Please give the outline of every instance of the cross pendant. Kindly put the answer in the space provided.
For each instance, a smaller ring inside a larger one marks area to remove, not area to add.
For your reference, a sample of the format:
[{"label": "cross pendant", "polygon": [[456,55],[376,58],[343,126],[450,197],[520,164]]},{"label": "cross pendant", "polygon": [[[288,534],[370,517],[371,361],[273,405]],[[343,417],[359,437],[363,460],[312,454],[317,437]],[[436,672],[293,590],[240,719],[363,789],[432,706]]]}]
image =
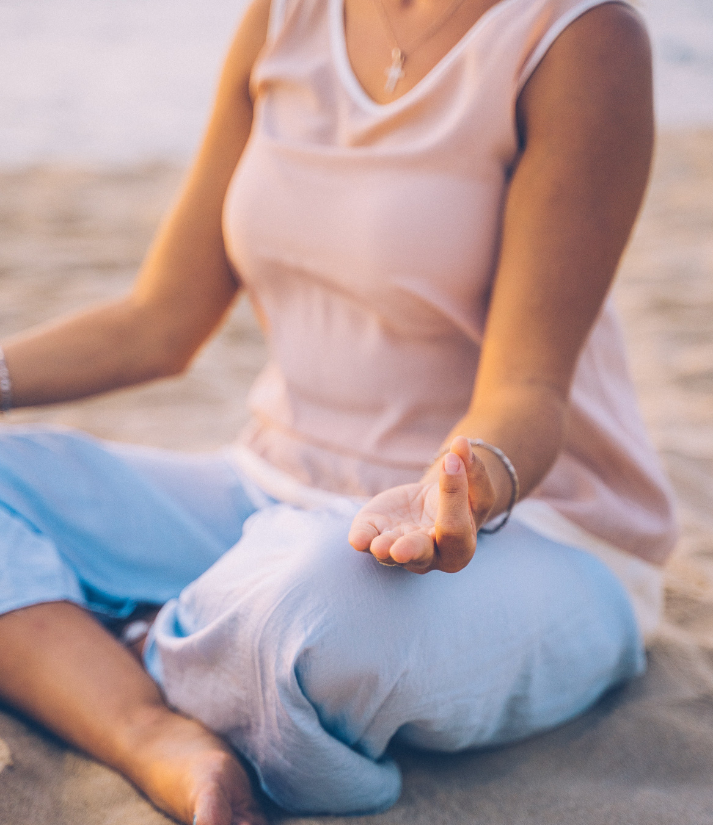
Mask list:
[{"label": "cross pendant", "polygon": [[387,78],[385,85],[385,91],[392,94],[398,82],[404,75],[403,67],[406,57],[400,48],[394,47],[392,51],[392,61],[390,66],[386,72]]}]

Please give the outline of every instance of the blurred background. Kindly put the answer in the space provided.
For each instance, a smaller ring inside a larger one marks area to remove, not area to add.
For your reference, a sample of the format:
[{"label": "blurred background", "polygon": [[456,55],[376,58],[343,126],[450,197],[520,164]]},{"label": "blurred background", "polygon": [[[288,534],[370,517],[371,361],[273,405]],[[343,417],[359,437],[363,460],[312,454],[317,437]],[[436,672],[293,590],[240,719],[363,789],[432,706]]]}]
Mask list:
[{"label": "blurred background", "polygon": [[[15,0],[0,0],[0,167],[53,162],[110,165],[162,160],[183,163],[191,154],[205,120],[220,63],[243,6],[242,0]],[[641,0],[640,6],[649,21],[656,60],[658,122],[665,127],[687,127],[713,122],[713,2],[709,0]]]}]

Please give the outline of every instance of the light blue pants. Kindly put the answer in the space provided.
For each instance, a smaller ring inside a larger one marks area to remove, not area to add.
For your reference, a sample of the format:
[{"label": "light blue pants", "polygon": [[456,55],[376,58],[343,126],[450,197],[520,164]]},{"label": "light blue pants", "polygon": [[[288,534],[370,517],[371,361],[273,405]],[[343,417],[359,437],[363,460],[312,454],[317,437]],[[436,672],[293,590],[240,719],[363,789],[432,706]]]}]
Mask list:
[{"label": "light blue pants", "polygon": [[302,511],[266,498],[220,454],[192,455],[103,443],[77,433],[39,428],[0,429],[0,612],[46,601],[68,599],[107,616],[128,616],[138,602],[166,602],[151,632],[145,662],[171,704],[223,735],[252,763],[268,796],[293,812],[341,814],[378,811],[393,805],[400,791],[399,769],[384,753],[392,737],[419,747],[448,751],[513,741],[564,722],[583,711],[611,686],[644,671],[645,656],[631,607],[623,587],[601,562],[587,553],[552,542],[513,522],[493,536],[481,535],[474,560],[461,573],[416,575],[380,564],[350,548],[346,539],[352,513],[323,510]]}]

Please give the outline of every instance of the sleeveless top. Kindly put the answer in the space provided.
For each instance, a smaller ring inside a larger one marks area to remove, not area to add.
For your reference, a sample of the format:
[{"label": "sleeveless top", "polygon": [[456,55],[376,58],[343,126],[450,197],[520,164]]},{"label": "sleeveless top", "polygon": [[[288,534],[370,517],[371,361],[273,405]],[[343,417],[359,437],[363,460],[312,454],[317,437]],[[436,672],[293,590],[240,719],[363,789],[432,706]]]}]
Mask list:
[{"label": "sleeveless top", "polygon": [[[363,91],[350,66],[345,45],[342,0],[275,0],[267,40],[250,78],[255,111],[252,133],[228,190],[223,214],[227,254],[250,297],[269,343],[270,361],[252,387],[248,401],[252,418],[240,438],[242,455],[252,467],[273,467],[298,484],[348,496],[369,496],[394,485],[418,480],[454,424],[466,413],[471,397],[497,258],[504,199],[519,148],[514,113],[517,95],[556,37],[577,17],[605,0],[499,0],[416,86],[393,102],[378,105]],[[560,537],[568,532],[587,539],[661,565],[675,543],[672,496],[639,415],[615,310],[608,299],[591,333],[576,367],[564,445],[557,461],[536,490],[516,508],[522,520]]]}]

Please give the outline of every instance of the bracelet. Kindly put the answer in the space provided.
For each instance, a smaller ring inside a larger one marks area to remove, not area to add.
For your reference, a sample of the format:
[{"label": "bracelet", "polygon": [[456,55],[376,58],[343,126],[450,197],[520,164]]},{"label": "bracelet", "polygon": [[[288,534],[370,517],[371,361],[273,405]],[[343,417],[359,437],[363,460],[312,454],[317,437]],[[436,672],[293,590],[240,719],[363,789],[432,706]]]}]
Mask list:
[{"label": "bracelet", "polygon": [[[519,497],[519,480],[514,466],[505,453],[499,448],[486,442],[479,438],[475,439],[467,439],[471,447],[481,447],[491,452],[501,461],[507,472],[511,482],[511,495],[506,509],[501,520],[493,527],[481,527],[479,531],[486,534],[492,534],[497,532],[503,528],[510,518],[513,508]],[[445,448],[434,460],[441,458],[445,453],[449,452],[449,448]]]},{"label": "bracelet", "polygon": [[7,365],[2,347],[0,347],[0,412],[5,413],[11,409],[12,405],[12,395],[10,374]]},{"label": "bracelet", "polygon": [[501,449],[478,438],[479,439],[469,439],[469,444],[473,447],[481,447],[488,450],[499,458],[508,473],[511,483],[511,495],[506,509],[500,522],[491,528],[481,527],[479,531],[488,534],[496,533],[505,526],[511,515],[513,508],[519,497],[519,480],[514,466],[508,457]]}]

